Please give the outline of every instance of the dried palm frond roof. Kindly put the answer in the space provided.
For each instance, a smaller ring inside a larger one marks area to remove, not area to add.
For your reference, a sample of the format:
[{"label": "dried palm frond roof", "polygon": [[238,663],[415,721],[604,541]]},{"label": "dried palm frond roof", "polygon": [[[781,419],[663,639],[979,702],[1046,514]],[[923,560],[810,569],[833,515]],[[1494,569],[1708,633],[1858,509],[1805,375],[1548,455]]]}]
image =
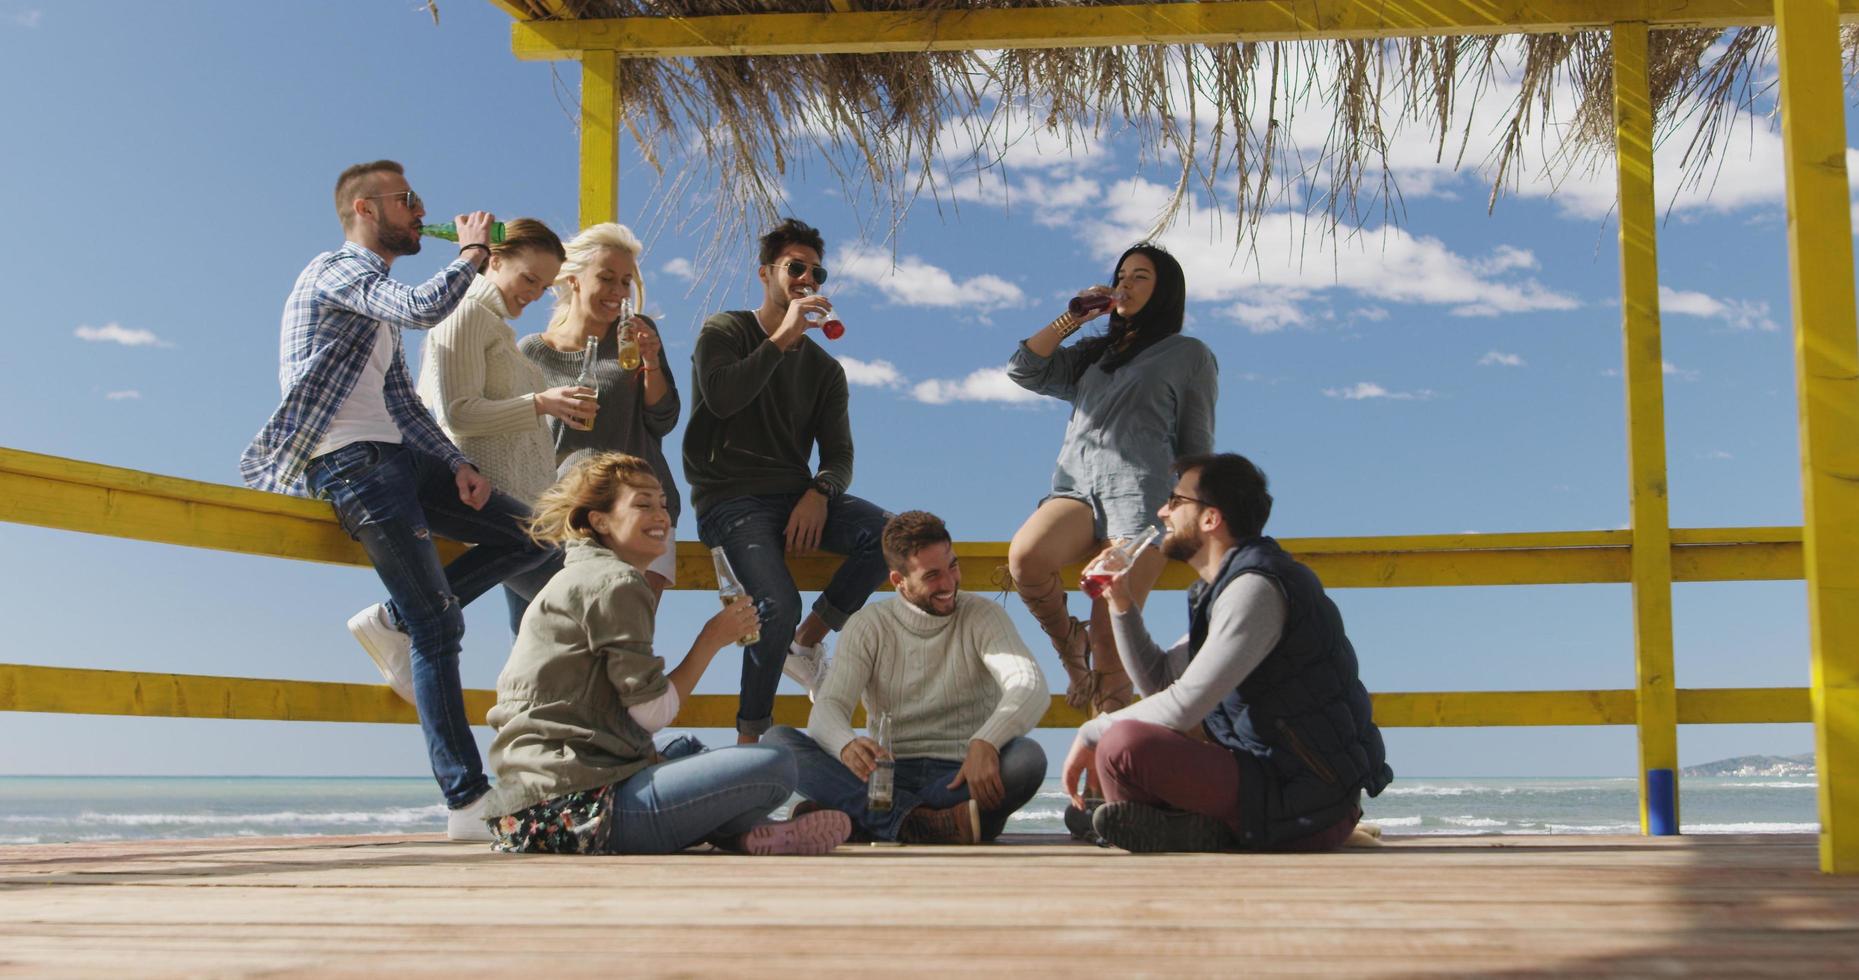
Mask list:
[{"label": "dried palm frond roof", "polygon": [[[706,213],[720,242],[783,212],[782,180],[815,150],[833,168],[851,198],[879,204],[876,217],[895,221],[923,192],[938,196],[949,173],[948,147],[965,148],[969,170],[987,170],[1026,120],[1068,142],[1123,128],[1135,133],[1144,160],[1166,162],[1179,175],[1172,204],[1156,216],[1156,231],[1168,225],[1197,188],[1235,217],[1236,244],[1266,211],[1290,204],[1339,224],[1359,224],[1374,212],[1398,218],[1399,198],[1387,156],[1396,131],[1425,132],[1440,159],[1459,165],[1474,144],[1465,122],[1480,98],[1506,98],[1494,143],[1481,131],[1475,161],[1492,179],[1491,205],[1518,176],[1527,140],[1539,141],[1555,167],[1578,168],[1606,164],[1613,144],[1610,37],[1606,32],[1086,48],[619,60],[617,81],[623,122],[660,175],[715,182],[719,207]],[[1771,82],[1773,31],[1763,28],[1658,30],[1651,34],[1649,69],[1657,135],[1686,131],[1685,177],[1700,180],[1741,110],[1756,106]],[[832,0],[511,0],[541,18],[573,19],[831,12]],[[852,0],[850,8],[865,11],[1112,5],[1119,0]],[[1334,113],[1320,147],[1287,145],[1291,121],[1299,110]],[[1849,76],[1859,60],[1859,31],[1842,29]]]}]

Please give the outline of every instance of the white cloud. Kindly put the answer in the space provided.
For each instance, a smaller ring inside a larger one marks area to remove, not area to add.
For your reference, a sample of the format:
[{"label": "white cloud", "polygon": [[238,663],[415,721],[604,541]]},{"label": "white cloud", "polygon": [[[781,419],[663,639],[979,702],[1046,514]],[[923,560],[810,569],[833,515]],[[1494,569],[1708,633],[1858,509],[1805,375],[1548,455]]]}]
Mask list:
[{"label": "white cloud", "polygon": [[12,19],[18,26],[28,29],[37,28],[42,23],[43,11],[36,9],[29,9],[13,15]]},{"label": "white cloud", "polygon": [[154,332],[140,328],[125,328],[113,322],[100,327],[81,325],[74,330],[74,336],[86,341],[114,343],[130,347],[145,346],[172,346],[159,338]]},{"label": "white cloud", "polygon": [[839,356],[837,359],[845,372],[849,384],[876,387],[897,387],[905,383],[905,378],[892,363],[882,360],[868,362],[846,356]]},{"label": "white cloud", "polygon": [[1747,301],[1714,297],[1701,292],[1676,290],[1662,285],[1659,289],[1660,313],[1721,320],[1737,330],[1777,331],[1781,328],[1771,317],[1769,304],[1765,301]]},{"label": "white cloud", "polygon": [[894,263],[889,253],[868,246],[854,245],[837,250],[832,263],[838,278],[874,286],[890,301],[902,306],[964,309],[982,313],[997,309],[1024,305],[1026,294],[1015,284],[989,273],[958,281],[949,272],[914,256],[906,256]]},{"label": "white cloud", "polygon": [[1363,320],[1371,322],[1380,322],[1389,318],[1390,313],[1387,309],[1377,306],[1367,306],[1352,310],[1349,315],[1353,319]]},{"label": "white cloud", "polygon": [[1492,350],[1483,355],[1477,362],[1479,366],[1490,366],[1523,367],[1527,363],[1520,355]]},{"label": "white cloud", "polygon": [[1323,394],[1328,397],[1349,400],[1374,400],[1378,399],[1399,400],[1426,400],[1434,397],[1434,392],[1428,389],[1406,392],[1389,390],[1381,385],[1371,382],[1360,382],[1346,388],[1323,388]]},{"label": "white cloud", "polygon": [[1697,381],[1701,376],[1701,372],[1681,368],[1670,361],[1662,361],[1662,371],[1664,375],[1673,376],[1685,381]]},{"label": "white cloud", "polygon": [[1710,460],[1730,460],[1734,458],[1731,453],[1718,449],[1715,449],[1699,454],[1699,458]]},{"label": "white cloud", "polygon": [[112,401],[129,400],[138,400],[142,397],[139,390],[130,389],[126,390],[111,391],[105,394],[105,398]]},{"label": "white cloud", "polygon": [[1252,333],[1259,334],[1276,332],[1288,326],[1304,325],[1307,318],[1291,293],[1274,295],[1266,294],[1250,297],[1225,308],[1221,312],[1238,321]]},{"label": "white cloud", "polygon": [[935,405],[959,401],[1022,403],[1037,401],[1043,397],[1020,387],[1008,378],[1006,366],[979,369],[958,380],[931,379],[917,383],[910,390],[911,397],[918,402]]},{"label": "white cloud", "polygon": [[668,275],[688,281],[694,280],[696,274],[693,264],[689,259],[682,257],[677,257],[669,260],[663,264],[662,271]]}]

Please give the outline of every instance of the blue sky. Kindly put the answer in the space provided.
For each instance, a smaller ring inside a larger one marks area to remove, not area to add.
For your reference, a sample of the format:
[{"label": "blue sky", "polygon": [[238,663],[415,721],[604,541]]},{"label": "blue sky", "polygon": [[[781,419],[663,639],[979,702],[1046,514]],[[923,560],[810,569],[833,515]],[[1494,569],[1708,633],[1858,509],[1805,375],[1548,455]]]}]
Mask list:
[{"label": "blue sky", "polygon": [[[160,5],[0,2],[0,85],[8,94],[0,168],[11,328],[0,393],[0,445],[233,484],[238,453],[275,405],[278,317],[287,288],[311,255],[340,243],[328,190],[344,165],[381,156],[399,159],[435,214],[482,208],[575,228],[575,68],[513,59],[506,15],[475,0],[449,0],[438,27],[415,3],[195,4],[181,17]],[[1218,203],[1207,198],[1164,239],[1189,269],[1191,331],[1214,348],[1222,368],[1217,441],[1262,463],[1279,500],[1271,531],[1283,537],[1616,528],[1628,521],[1611,171],[1572,176],[1555,192],[1532,174],[1487,217],[1485,177],[1436,166],[1420,141],[1396,141],[1405,218],[1334,245],[1278,215],[1264,221],[1257,256],[1235,258]],[[860,240],[866,218],[816,159],[786,177],[791,211],[824,229],[847,338],[833,346],[852,378],[858,493],[891,509],[932,508],[965,540],[1006,540],[1045,490],[1066,417],[1062,404],[1024,396],[998,374],[1018,340],[1057,314],[1062,297],[1105,278],[1118,251],[1138,237],[1174,174],[1139,162],[1132,142],[1114,130],[1075,154],[1031,138],[1014,144],[1003,176],[952,183],[953,208],[919,204],[893,242]],[[1661,194],[1673,202],[1661,235],[1672,522],[1678,527],[1800,523],[1779,141],[1766,115],[1739,130],[1709,188],[1677,188],[1674,152],[1661,152]],[[10,584],[0,595],[5,662],[362,682],[376,679],[342,622],[379,592],[373,573],[0,525]],[[1372,690],[1631,687],[1633,630],[1625,585],[1338,592]],[[424,757],[412,727],[0,714],[0,773],[420,774]],[[1805,685],[1809,673],[1801,583],[1681,585],[1674,593],[1680,686]],[[707,312],[755,302],[753,272],[737,260],[699,280],[706,235],[677,219],[716,205],[704,186],[668,202],[629,140],[622,148],[622,217],[645,236],[650,303],[678,363]],[[1625,729],[1390,730],[1396,772],[1420,775],[1610,775],[1633,771],[1633,733]],[[1807,725],[1682,728],[1681,762],[1812,748]],[[468,686],[491,687],[509,645],[500,600],[472,607],[463,668]],[[680,652],[715,600],[672,593],[660,622],[668,652]],[[1154,632],[1175,636],[1186,622],[1179,593],[1151,602]],[[734,692],[737,661],[725,654],[701,689]],[[409,282],[431,274],[449,248],[397,263]],[[1057,687],[1063,675],[1028,619],[1014,612]],[[547,301],[517,325],[540,330]]]}]

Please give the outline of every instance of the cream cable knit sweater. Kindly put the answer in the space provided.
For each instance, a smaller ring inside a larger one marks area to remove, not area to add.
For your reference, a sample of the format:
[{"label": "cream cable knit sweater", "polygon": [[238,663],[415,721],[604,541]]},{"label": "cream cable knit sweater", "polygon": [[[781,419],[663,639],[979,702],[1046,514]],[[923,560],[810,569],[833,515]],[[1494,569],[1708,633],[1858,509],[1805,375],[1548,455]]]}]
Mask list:
[{"label": "cream cable knit sweater", "polygon": [[535,411],[534,394],[546,388],[542,371],[519,352],[501,292],[486,276],[474,280],[461,304],[426,336],[417,392],[450,437],[496,488],[530,505],[555,481],[554,445],[543,418]]},{"label": "cream cable knit sweater", "polygon": [[893,751],[899,758],[918,757],[962,760],[970,740],[982,739],[998,747],[1033,730],[1051,703],[1045,677],[1003,609],[980,595],[960,593],[952,616],[932,616],[898,597],[872,603],[850,618],[843,629],[833,663],[808,720],[809,735],[835,758],[854,735],[850,722],[854,707],[862,696],[868,712],[888,710],[892,716]]}]

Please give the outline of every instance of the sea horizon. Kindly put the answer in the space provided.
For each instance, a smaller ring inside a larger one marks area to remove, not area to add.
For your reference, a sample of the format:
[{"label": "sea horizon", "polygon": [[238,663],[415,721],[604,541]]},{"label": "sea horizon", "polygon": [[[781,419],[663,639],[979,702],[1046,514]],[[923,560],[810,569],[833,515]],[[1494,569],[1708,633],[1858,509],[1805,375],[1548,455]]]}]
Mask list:
[{"label": "sea horizon", "polygon": [[[84,775],[0,774],[0,845],[233,837],[438,833],[444,829],[445,809],[429,776],[161,775]],[[1408,776],[1400,778],[1379,797],[1365,802],[1365,819],[1391,836],[1638,834],[1637,780],[1633,776],[1529,777]],[[1688,834],[1817,833],[1817,780],[1780,777],[1689,777],[1680,781],[1681,831]],[[1062,834],[1066,798],[1057,778],[1048,778],[1035,798],[1008,820],[1008,833]]]}]

